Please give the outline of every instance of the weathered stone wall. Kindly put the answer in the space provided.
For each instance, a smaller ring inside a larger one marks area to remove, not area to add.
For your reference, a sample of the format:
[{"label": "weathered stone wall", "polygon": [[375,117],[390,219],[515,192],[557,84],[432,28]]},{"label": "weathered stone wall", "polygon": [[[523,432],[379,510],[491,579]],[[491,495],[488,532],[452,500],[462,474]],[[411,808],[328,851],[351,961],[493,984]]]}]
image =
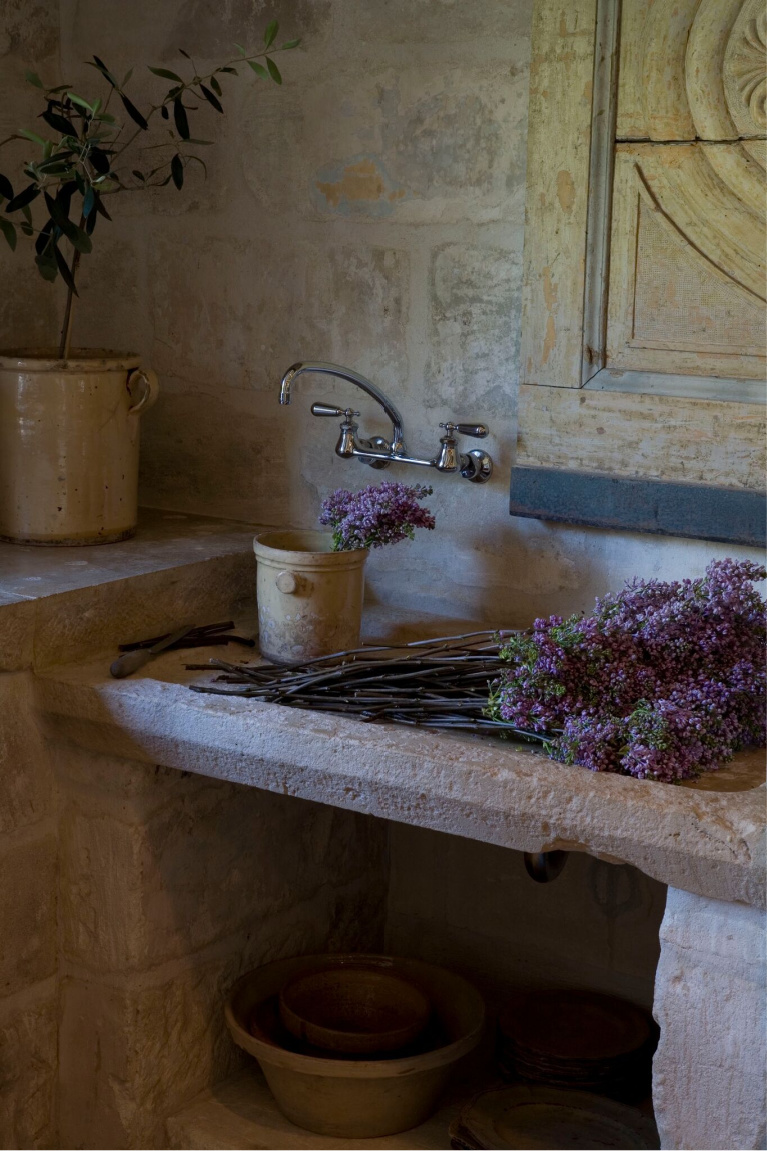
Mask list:
[{"label": "weathered stone wall", "polygon": [[25,609],[31,605],[21,604],[18,609],[2,606],[3,614],[14,611],[16,627],[0,640],[0,1148],[47,1148],[55,1146],[57,1068],[57,851],[54,789],[50,764],[34,715],[31,671],[7,669],[9,664],[19,669],[31,658],[31,629],[24,628]]},{"label": "weathered stone wall", "polygon": [[631,866],[611,864],[584,854],[571,853],[561,874],[550,884],[537,884],[526,873],[522,853],[402,824],[392,824],[390,836],[391,870],[387,924],[387,948],[396,954],[414,954],[461,969],[481,986],[492,1002],[501,1003],[509,989],[516,986],[568,986],[585,987],[621,996],[650,1008],[659,949],[658,932],[664,910],[666,887]]},{"label": "weathered stone wall", "polygon": [[654,1064],[654,1100],[663,1149],[762,1149],[767,1137],[767,1086],[765,1080],[765,1059],[767,970],[765,964],[765,915],[758,908],[713,900],[669,887],[667,906],[660,931],[661,953],[657,976],[654,1011],[662,1033]]},{"label": "weathered stone wall", "polygon": [[[35,120],[42,109],[39,90],[27,83],[24,72],[28,69],[36,70],[50,85],[59,82],[59,0],[37,0],[33,5],[21,0],[6,0],[0,8],[0,140],[5,141],[22,126],[35,131]],[[0,235],[0,271],[4,288],[0,294],[0,348],[51,345],[57,342],[63,296],[59,285],[53,286],[42,280],[34,264],[31,240],[19,235],[16,252],[12,253],[4,238]],[[12,142],[0,148],[0,171],[11,179],[15,191],[20,191],[27,179],[21,174],[24,158],[34,158],[40,149],[29,142]],[[13,290],[6,289],[12,278]]]},{"label": "weathered stone wall", "polygon": [[0,1148],[163,1146],[165,1118],[204,1088],[225,1077],[240,1060],[224,1028],[222,1004],[226,991],[242,971],[282,955],[308,951],[382,948],[386,908],[386,823],[289,797],[117,757],[93,755],[41,734],[34,674],[71,659],[113,650],[120,635],[156,634],[168,618],[227,618],[252,580],[252,559],[235,548],[234,554],[34,599],[8,592],[0,594]]},{"label": "weathered stone wall", "polygon": [[226,1077],[241,1062],[224,1026],[222,1005],[227,990],[242,972],[281,956],[321,950],[381,949],[386,903],[386,826],[382,822],[340,810],[161,767],[154,768],[61,745],[55,750],[60,784],[61,1093],[60,1134],[63,1146],[162,1147],[165,1118],[204,1088]]},{"label": "weathered stone wall", "polygon": [[[333,455],[337,427],[308,414],[312,398],[348,402],[363,410],[362,430],[387,431],[375,408],[351,387],[314,377],[300,379],[292,407],[277,407],[277,382],[287,366],[299,358],[328,359],[354,366],[386,389],[405,415],[411,450],[430,456],[438,446],[438,423],[450,416],[487,420],[497,475],[483,488],[414,468],[391,468],[385,478],[434,482],[438,531],[412,544],[374,554],[368,566],[368,590],[381,601],[456,618],[485,618],[497,624],[526,623],[536,612],[577,610],[633,574],[675,576],[701,572],[710,557],[744,549],[522,521],[508,516],[508,483],[513,444],[523,236],[530,0],[267,0],[226,0],[214,8],[196,0],[136,0],[128,6],[102,0],[63,0],[63,57],[68,75],[93,85],[94,74],[79,63],[95,50],[118,70],[144,61],[179,68],[183,46],[201,67],[236,55],[232,43],[258,44],[265,21],[277,14],[286,36],[303,35],[305,45],[284,57],[282,88],[247,75],[225,79],[225,118],[208,109],[200,113],[194,133],[220,142],[204,151],[210,179],[190,170],[186,188],[114,199],[115,225],[99,226],[95,253],[83,263],[83,296],[76,327],[77,339],[96,345],[129,342],[161,375],[163,395],[144,423],[143,500],[149,504],[282,525],[313,525],[321,498],[337,485],[358,486],[383,476]],[[138,102],[164,85],[137,66],[134,82]]]},{"label": "weathered stone wall", "polygon": [[[485,489],[434,476],[439,532],[371,560],[369,587],[378,600],[445,615],[517,624],[542,611],[578,609],[631,574],[666,576],[699,572],[710,557],[739,549],[511,520],[506,512],[517,372],[530,0],[287,0],[275,2],[180,0],[61,0],[63,76],[92,92],[95,73],[81,63],[95,51],[117,70],[136,64],[136,101],[142,105],[157,88],[142,63],[178,65],[181,46],[203,63],[226,58],[234,41],[256,44],[269,17],[279,15],[285,35],[303,34],[306,46],[286,57],[282,89],[245,77],[226,81],[226,119],[202,113],[199,135],[222,134],[220,147],[205,150],[211,179],[114,202],[115,225],[99,224],[94,254],[84,261],[75,343],[135,347],[161,375],[164,396],[145,422],[143,496],[149,504],[277,524],[312,524],[321,497],[338,484],[358,486],[376,475],[333,456],[334,426],[309,416],[310,398],[360,402],[344,385],[302,379],[292,408],[277,407],[277,379],[297,357],[334,359],[367,373],[388,391],[406,416],[412,450],[433,453],[440,421],[449,416],[487,420],[498,473]],[[145,770],[119,760],[113,778],[82,780],[76,764],[63,765],[62,970],[61,1001],[65,1138],[86,1116],[81,1142],[154,1145],[159,1117],[229,1068],[232,1055],[220,1027],[220,991],[244,964],[332,942],[372,946],[381,899],[376,836],[288,798],[235,794],[220,785],[159,772],[148,788]],[[4,818],[0,902],[0,1144],[54,1146],[57,992],[52,789],[49,764],[29,719],[29,634],[20,624],[0,675],[5,766],[0,777]],[[392,936],[437,955],[450,949],[470,969],[482,935],[485,955],[507,953],[524,975],[526,962],[498,923],[505,891],[520,923],[531,924],[545,905],[543,938],[550,942],[559,901],[577,877],[593,885],[591,909],[576,901],[594,936],[577,954],[590,978],[643,998],[656,940],[659,894],[642,880],[639,901],[623,912],[625,877],[578,858],[549,890],[516,885],[518,859],[456,841],[449,885],[427,870],[420,890],[429,913],[402,895]],[[2,137],[38,113],[34,90],[23,86],[24,68],[57,74],[58,5],[9,0],[0,27],[0,129]],[[15,288],[0,295],[2,343],[54,342],[62,294],[42,282],[22,251],[12,257],[0,240],[0,266]],[[272,823],[314,861],[289,892],[272,867]],[[404,837],[396,868],[406,885],[423,865],[419,843]],[[335,837],[373,870],[334,862]],[[455,900],[442,919],[433,908],[441,889]],[[423,482],[429,473],[403,468],[386,476]],[[363,428],[387,430],[366,404]]]}]

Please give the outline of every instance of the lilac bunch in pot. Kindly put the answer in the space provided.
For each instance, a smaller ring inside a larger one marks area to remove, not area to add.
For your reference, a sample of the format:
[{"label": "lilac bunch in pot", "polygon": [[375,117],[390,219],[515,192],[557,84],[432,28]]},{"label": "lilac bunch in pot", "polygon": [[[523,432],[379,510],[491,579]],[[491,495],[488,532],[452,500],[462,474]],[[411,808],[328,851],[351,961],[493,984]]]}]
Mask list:
[{"label": "lilac bunch in pot", "polygon": [[258,565],[257,586],[260,652],[268,659],[279,664],[294,664],[359,647],[366,563],[370,550],[413,539],[417,529],[434,530],[436,520],[421,501],[433,492],[430,487],[385,482],[354,492],[339,488],[322,502],[319,522],[331,531],[307,530],[263,532],[253,542]]}]

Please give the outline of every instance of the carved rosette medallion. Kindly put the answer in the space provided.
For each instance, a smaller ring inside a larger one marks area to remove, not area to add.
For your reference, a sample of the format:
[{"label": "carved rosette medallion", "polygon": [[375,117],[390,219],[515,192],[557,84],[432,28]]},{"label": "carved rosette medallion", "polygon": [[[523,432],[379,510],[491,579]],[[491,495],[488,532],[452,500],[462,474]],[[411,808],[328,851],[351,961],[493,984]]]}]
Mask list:
[{"label": "carved rosette medallion", "polygon": [[729,111],[735,125],[741,135],[747,135],[764,133],[767,127],[767,11],[762,0],[748,0],[743,5],[730,35],[725,56],[723,69],[725,94]]}]

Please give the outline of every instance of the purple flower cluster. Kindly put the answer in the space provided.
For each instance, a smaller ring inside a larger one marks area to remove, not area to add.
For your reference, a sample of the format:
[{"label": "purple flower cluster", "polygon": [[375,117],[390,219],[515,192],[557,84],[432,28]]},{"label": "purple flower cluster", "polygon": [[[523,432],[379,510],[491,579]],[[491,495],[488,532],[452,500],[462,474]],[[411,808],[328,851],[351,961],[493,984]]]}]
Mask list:
[{"label": "purple flower cluster", "polygon": [[550,735],[549,751],[558,761],[670,783],[725,764],[739,747],[765,745],[765,604],[751,584],[767,575],[758,564],[727,559],[710,563],[703,579],[674,582],[632,580],[621,593],[597,600],[593,613],[583,617],[536,619],[532,631],[512,637],[501,653],[511,666],[492,688],[488,714],[528,730]]},{"label": "purple flower cluster", "polygon": [[421,507],[418,501],[431,494],[433,488],[421,485],[409,486],[395,482],[384,482],[378,485],[371,485],[355,493],[342,489],[335,490],[321,505],[320,523],[333,527],[333,551],[342,551],[380,547],[407,539],[413,539],[416,528],[434,529],[436,521],[427,508]]}]

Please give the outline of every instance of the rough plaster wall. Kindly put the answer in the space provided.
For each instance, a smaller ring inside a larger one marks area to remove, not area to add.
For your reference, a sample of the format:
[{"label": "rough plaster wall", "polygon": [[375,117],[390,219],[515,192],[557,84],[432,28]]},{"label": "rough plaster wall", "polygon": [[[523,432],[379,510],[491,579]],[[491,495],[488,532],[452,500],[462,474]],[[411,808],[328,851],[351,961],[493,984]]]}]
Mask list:
[{"label": "rough plaster wall", "polygon": [[[217,64],[229,54],[233,40],[255,44],[268,17],[278,15],[286,35],[303,34],[305,46],[285,57],[283,88],[245,77],[226,83],[226,118],[204,110],[194,131],[221,141],[205,153],[211,177],[190,176],[188,188],[123,199],[85,265],[76,338],[92,344],[131,344],[160,373],[164,396],[145,421],[142,496],[150,504],[281,525],[312,525],[322,496],[338,484],[357,486],[383,477],[333,455],[336,425],[308,414],[312,398],[360,406],[364,431],[386,432],[374,409],[353,387],[304,376],[289,409],[277,406],[277,382],[286,367],[298,358],[330,359],[356,367],[387,389],[405,414],[411,450],[430,456],[437,446],[439,422],[450,416],[488,421],[497,473],[484,488],[412,468],[390,469],[384,476],[414,482],[433,478],[439,530],[418,542],[378,553],[368,566],[368,591],[379,600],[451,617],[519,624],[546,610],[570,611],[590,606],[594,596],[634,574],[672,576],[700,573],[712,555],[745,553],[745,549],[544,524],[508,517],[508,483],[514,431],[523,229],[530,0],[275,0],[134,0],[63,0],[63,57],[68,74],[82,75],[78,62],[95,50],[117,69],[145,61],[178,67],[178,46]],[[138,67],[135,81],[140,97],[157,90]]]},{"label": "rough plaster wall", "polygon": [[[0,140],[5,140],[21,127],[35,129],[35,120],[41,109],[38,90],[26,83],[24,72],[34,68],[48,83],[55,84],[59,77],[59,0],[1,0],[0,5]],[[49,344],[56,342],[62,293],[42,280],[34,265],[30,248],[31,241],[19,236],[16,252],[12,253],[4,239],[0,237],[0,274],[4,288],[0,295],[0,348]],[[20,173],[24,158],[34,156],[36,149],[32,144],[13,142],[0,148],[0,170],[11,179],[16,191],[21,189],[25,179]],[[11,281],[14,290],[5,290]]]},{"label": "rough plaster wall", "polygon": [[514,986],[581,986],[609,992],[650,1007],[659,949],[658,932],[665,905],[666,887],[630,866],[616,866],[583,854],[571,853],[560,877],[548,884],[536,884],[526,874],[522,853],[396,823],[390,830],[391,867],[386,947],[396,954],[415,954],[456,967],[475,979],[493,1003],[503,1003],[505,991]]}]

